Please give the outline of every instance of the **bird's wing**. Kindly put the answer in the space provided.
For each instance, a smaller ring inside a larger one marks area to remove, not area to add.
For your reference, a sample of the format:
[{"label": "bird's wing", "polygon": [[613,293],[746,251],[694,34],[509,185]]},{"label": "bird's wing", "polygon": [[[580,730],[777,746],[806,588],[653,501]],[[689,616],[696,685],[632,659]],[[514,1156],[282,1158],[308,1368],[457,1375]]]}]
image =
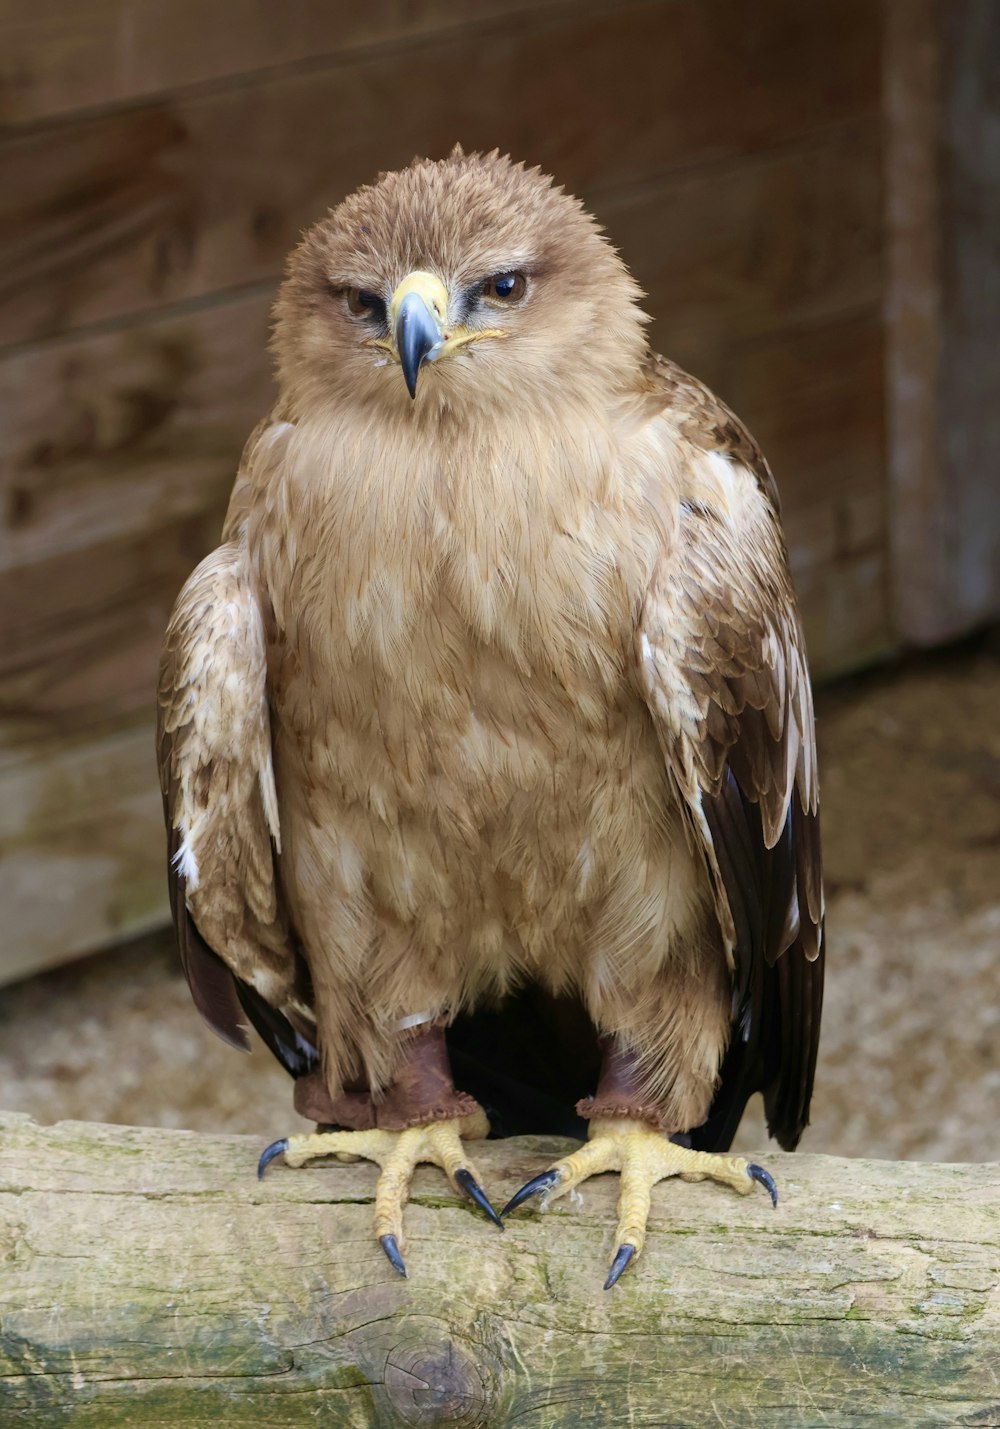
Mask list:
[{"label": "bird's wing", "polygon": [[164,640],[158,692],[158,764],[168,832],[170,897],[181,957],[195,1003],[213,1029],[235,1046],[249,1046],[240,1007],[293,1075],[309,1069],[316,1059],[308,974],[283,910],[275,865],[281,844],[271,747],[264,620],[250,576],[239,506],[245,495],[240,478],[227,527],[229,539],[198,566],[179,595]]},{"label": "bird's wing", "polygon": [[640,682],[695,845],[703,852],[733,973],[735,1027],[712,1114],[695,1141],[706,1146],[728,1146],[749,1094],[762,1089],[770,1128],[784,1146],[793,1146],[807,1123],[818,1042],[823,973],[823,903],[816,759],[812,701],[801,628],[791,587],[773,479],[756,445],[730,412],[706,389],[662,359],[653,359],[648,370],[650,434],[661,448],[681,456],[650,488],[651,500],[664,503],[665,528],[675,531],[663,548],[641,609],[636,650]]}]

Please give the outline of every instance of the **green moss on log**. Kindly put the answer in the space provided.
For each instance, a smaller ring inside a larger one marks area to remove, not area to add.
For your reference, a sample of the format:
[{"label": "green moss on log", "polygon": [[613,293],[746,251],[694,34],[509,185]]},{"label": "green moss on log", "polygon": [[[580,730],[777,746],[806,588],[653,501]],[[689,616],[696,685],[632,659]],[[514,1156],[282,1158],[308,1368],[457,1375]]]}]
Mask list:
[{"label": "green moss on log", "polygon": [[[276,1165],[262,1184],[253,1176],[257,1147],[249,1139],[66,1123],[47,1129],[10,1115],[0,1119],[0,1424],[105,1429],[115,1426],[297,1426],[313,1421],[346,1426],[516,1426],[520,1429],[603,1429],[616,1425],[860,1426],[874,1423],[1000,1425],[1000,1171],[990,1166],[930,1166],[767,1155],[783,1192],[776,1212],[763,1195],[741,1199],[714,1185],[673,1182],[656,1190],[647,1252],[614,1292],[603,1293],[617,1188],[613,1177],[587,1184],[583,1205],[517,1217],[502,1236],[447,1188],[432,1167],[418,1172],[406,1218],[408,1281],[398,1280],[370,1236],[374,1167],[333,1163],[295,1171]],[[521,1138],[477,1148],[477,1163],[498,1201],[544,1165],[565,1143]]]}]

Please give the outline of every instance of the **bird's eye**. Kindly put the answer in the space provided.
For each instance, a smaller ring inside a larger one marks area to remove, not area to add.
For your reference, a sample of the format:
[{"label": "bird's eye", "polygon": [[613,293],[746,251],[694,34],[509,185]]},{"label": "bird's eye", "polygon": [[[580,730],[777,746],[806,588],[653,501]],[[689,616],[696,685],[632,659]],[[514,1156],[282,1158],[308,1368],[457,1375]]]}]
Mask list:
[{"label": "bird's eye", "polygon": [[497,304],[517,303],[526,293],[527,281],[525,275],[519,272],[505,272],[491,276],[485,282],[482,289],[483,300]]},{"label": "bird's eye", "polygon": [[373,318],[384,323],[386,318],[385,302],[378,294],[371,291],[359,288],[347,288],[346,293],[346,300],[349,311],[354,315],[369,319]]}]

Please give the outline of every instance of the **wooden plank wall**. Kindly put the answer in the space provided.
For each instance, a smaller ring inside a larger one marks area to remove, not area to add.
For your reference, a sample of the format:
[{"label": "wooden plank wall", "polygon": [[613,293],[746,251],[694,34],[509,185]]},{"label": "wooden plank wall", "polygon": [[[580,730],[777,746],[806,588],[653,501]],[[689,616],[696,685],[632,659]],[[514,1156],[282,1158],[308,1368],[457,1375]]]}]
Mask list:
[{"label": "wooden plank wall", "polygon": [[995,0],[888,0],[885,51],[887,190],[887,406],[891,589],[895,629],[904,642],[925,645],[943,641],[1000,615],[1000,361],[997,338],[1000,327],[1000,146],[996,143],[1000,121],[1000,9]]},{"label": "wooden plank wall", "polygon": [[0,439],[2,451],[0,835],[1,977],[13,977],[163,919],[163,840],[152,758],[152,702],[159,639],[179,584],[214,540],[243,437],[271,400],[265,345],[270,304],[284,256],[303,227],[352,187],[418,153],[499,146],[552,171],[599,214],[648,292],[656,345],[714,384],[756,430],[778,474],[815,668],[821,675],[869,658],[887,645],[881,329],[880,8],[868,0],[662,0],[656,3],[368,0],[364,6],[321,6],[306,0],[11,0],[0,15]]}]

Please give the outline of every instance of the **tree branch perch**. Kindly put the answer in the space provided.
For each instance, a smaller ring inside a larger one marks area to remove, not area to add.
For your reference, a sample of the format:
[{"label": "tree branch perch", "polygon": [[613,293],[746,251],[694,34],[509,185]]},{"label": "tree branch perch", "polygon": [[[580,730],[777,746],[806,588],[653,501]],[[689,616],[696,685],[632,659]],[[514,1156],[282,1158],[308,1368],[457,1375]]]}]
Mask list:
[{"label": "tree branch perch", "polygon": [[[455,1195],[434,1169],[419,1170],[405,1221],[410,1280],[397,1279],[371,1236],[373,1166],[330,1162],[294,1172],[277,1164],[260,1185],[254,1177],[257,1144],[248,1138],[70,1123],[42,1128],[24,1116],[0,1116],[0,1419],[3,1426],[274,1426],[517,1425],[521,1429],[631,1425],[725,1426],[1000,1425],[1000,1167],[849,1161],[817,1156],[764,1155],[782,1190],[776,1212],[763,1194],[740,1199],[716,1185],[670,1182],[655,1191],[648,1246],[638,1266],[609,1294],[600,1290],[611,1249],[616,1177],[587,1184],[583,1203],[516,1217],[502,1235]],[[524,1138],[478,1146],[475,1158],[497,1205],[567,1143]]]}]

